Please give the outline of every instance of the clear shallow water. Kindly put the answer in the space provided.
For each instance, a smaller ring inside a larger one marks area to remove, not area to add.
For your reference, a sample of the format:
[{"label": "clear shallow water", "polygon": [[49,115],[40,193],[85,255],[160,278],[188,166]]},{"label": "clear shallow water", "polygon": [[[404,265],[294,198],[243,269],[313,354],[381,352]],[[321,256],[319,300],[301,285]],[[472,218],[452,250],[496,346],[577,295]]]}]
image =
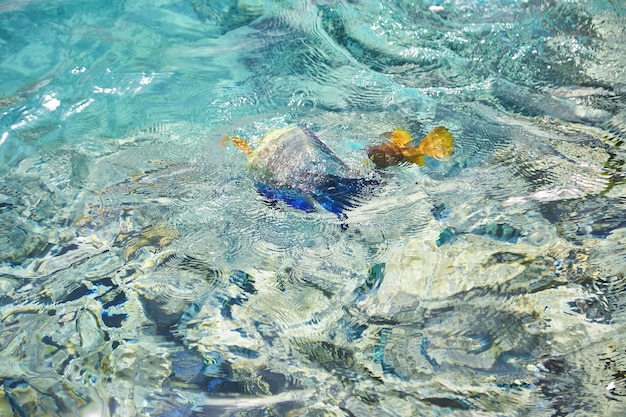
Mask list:
[{"label": "clear shallow water", "polygon": [[[623,415],[626,391],[624,338],[626,249],[624,46],[625,9],[616,2],[350,2],[262,1],[40,2],[0,2],[0,154],[1,164],[0,205],[0,415],[37,416],[387,415],[550,416]],[[219,145],[221,136],[234,132],[256,144],[265,132],[291,123],[308,124],[348,165],[366,172],[364,147],[395,126],[410,129],[417,137],[442,124],[456,136],[457,148],[450,161],[388,169],[385,187],[348,214],[347,226],[325,211],[308,214],[280,205],[272,207],[258,195],[242,154]]]}]

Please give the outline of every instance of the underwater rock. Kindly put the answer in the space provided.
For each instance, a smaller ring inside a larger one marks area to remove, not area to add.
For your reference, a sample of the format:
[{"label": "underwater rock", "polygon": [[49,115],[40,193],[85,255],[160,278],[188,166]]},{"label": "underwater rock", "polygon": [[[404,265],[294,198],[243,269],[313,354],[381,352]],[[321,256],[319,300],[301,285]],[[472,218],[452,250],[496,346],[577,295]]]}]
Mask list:
[{"label": "underwater rock", "polygon": [[571,241],[577,241],[584,237],[605,238],[615,230],[626,227],[626,198],[614,198],[603,195],[594,195],[583,198],[545,202],[540,205],[540,212],[547,220],[555,224],[559,235]]},{"label": "underwater rock", "polygon": [[198,385],[206,381],[206,375],[210,375],[207,371],[208,367],[203,357],[196,350],[185,350],[181,351],[175,352],[168,358],[172,364],[172,372],[171,379],[182,382],[186,384],[194,384]]},{"label": "underwater rock", "polygon": [[139,249],[146,247],[154,247],[160,249],[168,245],[181,235],[176,228],[166,223],[162,222],[152,226],[148,226],[137,233],[130,236],[121,233],[116,240],[118,242],[125,242],[125,247],[123,256],[126,261],[132,258]]}]

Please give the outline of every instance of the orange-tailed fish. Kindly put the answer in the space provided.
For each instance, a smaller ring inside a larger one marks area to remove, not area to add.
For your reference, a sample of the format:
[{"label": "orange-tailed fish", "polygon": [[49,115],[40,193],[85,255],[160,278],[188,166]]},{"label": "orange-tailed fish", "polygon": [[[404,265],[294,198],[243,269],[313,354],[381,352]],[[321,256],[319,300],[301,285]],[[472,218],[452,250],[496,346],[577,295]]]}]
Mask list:
[{"label": "orange-tailed fish", "polygon": [[454,146],[454,141],[450,132],[443,125],[435,128],[426,135],[416,147],[409,146],[413,140],[411,133],[403,129],[396,129],[384,135],[389,139],[388,142],[365,148],[371,161],[375,164],[377,168],[384,168],[402,163],[414,163],[421,166],[425,165],[425,156],[431,157],[438,160],[449,158],[452,154]]},{"label": "orange-tailed fish", "polygon": [[[261,138],[259,146],[254,150],[244,139],[229,134],[222,139],[222,146],[230,141],[241,151],[248,155],[249,168],[254,173],[258,192],[272,201],[282,201],[290,206],[308,212],[315,211],[316,203],[341,218],[346,218],[345,211],[358,206],[359,197],[373,192],[383,182],[374,176],[364,177],[349,167],[309,129],[303,126],[294,125],[271,131]],[[410,162],[423,165],[425,155],[440,159],[448,157],[452,154],[453,141],[451,135],[444,127],[438,127],[426,136],[418,146],[414,147],[409,146],[412,139],[410,133],[401,129],[396,129],[388,135],[390,142],[367,148],[368,156],[377,168],[383,168],[403,162]]]}]

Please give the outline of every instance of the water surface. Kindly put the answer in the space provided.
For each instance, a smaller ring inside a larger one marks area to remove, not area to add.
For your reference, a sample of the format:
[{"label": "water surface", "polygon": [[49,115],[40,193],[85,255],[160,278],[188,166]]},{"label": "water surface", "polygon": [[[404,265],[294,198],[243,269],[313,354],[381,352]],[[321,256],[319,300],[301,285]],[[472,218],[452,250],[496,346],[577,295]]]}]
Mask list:
[{"label": "water surface", "polygon": [[[626,301],[626,176],[624,172],[626,128],[626,10],[616,1],[361,1],[249,0],[55,1],[0,1],[0,415],[5,416],[500,416],[620,416],[626,411]],[[323,210],[306,213],[260,197],[242,154],[219,143],[224,134],[237,134],[257,146],[263,133],[295,123],[308,126],[355,171],[371,172],[364,149],[396,126],[420,137],[441,124],[453,133],[457,146],[452,159],[390,168],[382,174],[386,185],[341,219]]]}]

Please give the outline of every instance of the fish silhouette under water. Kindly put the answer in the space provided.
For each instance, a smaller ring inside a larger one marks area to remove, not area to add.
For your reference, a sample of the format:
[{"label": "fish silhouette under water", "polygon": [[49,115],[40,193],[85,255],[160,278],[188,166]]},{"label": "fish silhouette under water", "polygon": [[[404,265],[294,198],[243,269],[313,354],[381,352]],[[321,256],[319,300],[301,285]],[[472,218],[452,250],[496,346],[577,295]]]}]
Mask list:
[{"label": "fish silhouette under water", "polygon": [[[317,203],[340,218],[346,218],[345,211],[355,207],[359,204],[359,196],[366,195],[382,184],[381,180],[374,176],[364,177],[344,163],[341,159],[308,128],[298,125],[294,125],[271,131],[262,137],[259,146],[253,150],[246,140],[232,135],[225,136],[222,140],[222,146],[230,141],[241,151],[249,156],[249,168],[255,175],[257,189],[260,194],[272,201],[281,201],[292,207],[308,212],[315,211]],[[386,134],[388,141],[365,149],[369,158],[376,168],[384,168],[402,163],[413,163],[424,165],[424,157],[428,156],[437,159],[443,159],[451,156],[454,144],[452,136],[445,127],[440,126],[434,129],[415,147],[410,146],[412,135],[404,129],[396,129]]]}]

